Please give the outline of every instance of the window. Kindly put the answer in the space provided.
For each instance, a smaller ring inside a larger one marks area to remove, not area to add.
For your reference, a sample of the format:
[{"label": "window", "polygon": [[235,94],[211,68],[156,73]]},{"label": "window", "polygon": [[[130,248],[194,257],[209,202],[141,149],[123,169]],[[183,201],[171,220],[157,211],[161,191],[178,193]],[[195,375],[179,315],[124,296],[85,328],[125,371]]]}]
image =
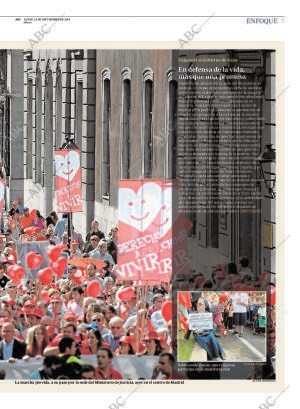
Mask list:
[{"label": "window", "polygon": [[49,214],[51,212],[52,204],[53,182],[53,78],[52,71],[50,65],[50,60],[48,60],[46,69],[45,78],[45,104],[44,108],[45,116],[44,143],[43,168],[43,184],[45,187],[45,194],[46,214]]},{"label": "window", "polygon": [[63,143],[62,132],[62,75],[60,65],[60,60],[58,60],[56,70],[56,78],[55,99],[56,112],[55,115],[55,144],[56,148],[60,148],[61,147]]},{"label": "window", "polygon": [[121,176],[124,180],[130,178],[130,120],[131,98],[131,91],[130,70],[126,69],[122,71],[123,82],[122,97],[122,122],[121,127],[122,131],[121,148]]},{"label": "window", "polygon": [[[11,162],[10,164],[11,141],[10,118],[10,105],[11,103],[10,96],[5,96],[4,100],[0,102],[0,121],[1,143],[1,156],[4,160],[4,164],[5,172],[6,176],[10,176],[10,168]],[[17,133],[19,132],[17,128]]]},{"label": "window", "polygon": [[111,101],[110,78],[110,71],[105,70],[102,75],[103,83],[103,91],[102,118],[102,184],[102,198],[109,199],[110,191],[110,128],[110,113]]},{"label": "window", "polygon": [[[10,97],[6,91],[7,89],[8,71],[8,66],[10,63],[10,58],[9,53],[5,50],[0,50],[0,96],[1,94],[0,103],[0,160],[4,167],[6,175],[9,176],[10,174],[10,148],[14,138],[18,136],[20,131],[18,125],[17,129],[10,129]],[[22,123],[21,126],[22,129]]]},{"label": "window", "polygon": [[83,85],[82,80],[77,79],[76,84],[76,105],[75,126],[75,141],[81,152],[82,149],[82,117],[83,97]]},{"label": "window", "polygon": [[173,78],[173,71],[168,72],[168,89],[167,112],[167,127],[168,145],[166,162],[167,164],[167,175],[165,175],[169,178],[176,179],[177,175],[177,105],[178,87],[178,83]]},{"label": "window", "polygon": [[35,157],[34,166],[34,177],[35,175],[34,182],[37,183],[41,183],[41,149],[42,137],[41,139],[42,131],[42,78],[41,71],[39,66],[39,62],[38,60],[36,71],[35,90],[36,94],[35,99],[35,128],[34,159]]},{"label": "window", "polygon": [[144,87],[143,110],[143,138],[142,142],[143,156],[143,178],[150,178],[152,175],[153,144],[153,128],[152,124],[153,106],[153,73],[151,69],[146,69],[143,74],[144,78]]},{"label": "window", "polygon": [[32,124],[32,118],[33,112],[32,108],[33,88],[33,83],[32,79],[28,74],[27,81],[27,113],[26,111],[27,118],[26,137],[27,141],[26,150],[26,177],[28,178],[32,178]]}]

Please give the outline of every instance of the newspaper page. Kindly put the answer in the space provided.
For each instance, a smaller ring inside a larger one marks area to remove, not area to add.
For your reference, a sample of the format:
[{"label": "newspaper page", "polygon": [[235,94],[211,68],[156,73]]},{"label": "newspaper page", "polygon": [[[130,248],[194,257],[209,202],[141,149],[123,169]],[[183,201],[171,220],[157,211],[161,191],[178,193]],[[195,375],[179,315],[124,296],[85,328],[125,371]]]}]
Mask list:
[{"label": "newspaper page", "polygon": [[[96,44],[47,42],[46,37],[55,27],[70,27],[73,19],[65,14],[58,17],[11,17],[11,22],[35,27],[26,44],[1,46],[0,54],[1,96],[1,172],[0,359],[1,391],[61,391],[65,388],[82,392],[159,391],[192,392],[201,385],[207,390],[214,390],[213,381],[228,390],[228,381],[238,382],[240,390],[262,391],[267,383],[269,390],[280,392],[284,387],[283,371],[278,371],[284,357],[283,344],[277,342],[283,319],[277,312],[282,277],[278,278],[278,267],[283,268],[275,247],[282,230],[282,210],[278,206],[278,181],[283,182],[277,163],[282,159],[282,116],[276,108],[282,77],[283,44],[279,42],[222,44],[192,42],[214,16],[198,19],[175,43]],[[278,24],[284,24],[284,18],[276,17]]]}]

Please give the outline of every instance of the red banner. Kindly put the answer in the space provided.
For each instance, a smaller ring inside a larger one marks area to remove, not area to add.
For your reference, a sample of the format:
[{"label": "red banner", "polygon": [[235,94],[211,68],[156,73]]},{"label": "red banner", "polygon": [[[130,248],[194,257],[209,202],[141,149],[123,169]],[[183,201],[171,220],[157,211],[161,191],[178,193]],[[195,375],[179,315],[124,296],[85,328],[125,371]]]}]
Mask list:
[{"label": "red banner", "polygon": [[56,193],[56,203],[58,212],[64,213],[75,212],[82,212],[82,192],[81,179],[80,158],[80,154],[79,150],[65,150],[58,150],[54,152],[55,158]]},{"label": "red banner", "polygon": [[176,206],[172,205],[176,202],[177,189],[170,181],[145,179],[147,180],[121,180],[119,186],[119,226],[118,255],[119,277],[123,279],[136,280],[151,283],[171,280],[171,276],[179,272],[185,273],[189,271],[189,262],[186,243],[188,228],[184,216],[176,214]]}]

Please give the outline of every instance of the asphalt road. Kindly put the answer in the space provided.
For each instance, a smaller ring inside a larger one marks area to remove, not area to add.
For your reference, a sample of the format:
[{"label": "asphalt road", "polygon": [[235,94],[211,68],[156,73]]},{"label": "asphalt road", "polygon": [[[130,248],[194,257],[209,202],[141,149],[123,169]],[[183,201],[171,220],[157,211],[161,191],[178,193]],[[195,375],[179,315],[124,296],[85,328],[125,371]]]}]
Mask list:
[{"label": "asphalt road", "polygon": [[222,337],[218,338],[224,349],[227,356],[226,362],[262,362],[266,360],[266,339],[265,335],[254,335],[251,328],[246,327],[242,338],[237,335],[239,334],[235,334],[228,332],[226,337]]}]

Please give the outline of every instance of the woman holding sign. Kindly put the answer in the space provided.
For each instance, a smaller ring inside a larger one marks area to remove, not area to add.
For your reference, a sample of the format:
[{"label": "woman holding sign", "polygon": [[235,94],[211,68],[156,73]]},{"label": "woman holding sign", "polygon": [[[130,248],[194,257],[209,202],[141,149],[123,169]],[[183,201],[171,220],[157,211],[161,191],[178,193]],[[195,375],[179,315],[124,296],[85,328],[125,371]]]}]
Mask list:
[{"label": "woman holding sign", "polygon": [[206,312],[205,307],[205,302],[203,298],[199,298],[197,302],[197,313],[193,314],[190,314],[189,322],[189,326],[191,330],[193,330],[194,337],[198,343],[202,348],[206,350],[207,354],[208,360],[211,360],[220,356],[222,360],[226,360],[226,355],[220,343],[214,334],[213,325],[213,320],[212,313]]}]

